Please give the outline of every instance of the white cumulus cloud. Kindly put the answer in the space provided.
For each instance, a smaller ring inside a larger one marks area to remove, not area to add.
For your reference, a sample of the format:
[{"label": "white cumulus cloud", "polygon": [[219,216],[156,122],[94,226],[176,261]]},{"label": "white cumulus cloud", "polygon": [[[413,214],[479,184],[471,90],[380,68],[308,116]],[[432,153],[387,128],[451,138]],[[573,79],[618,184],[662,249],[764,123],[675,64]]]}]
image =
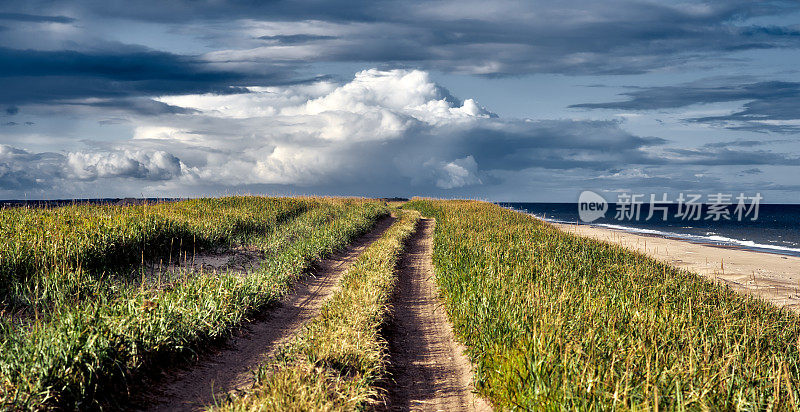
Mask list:
[{"label": "white cumulus cloud", "polygon": [[502,185],[506,175],[536,168],[563,170],[579,168],[604,170],[621,163],[649,163],[647,146],[662,144],[662,139],[637,137],[621,129],[618,121],[533,120],[501,119],[472,99],[458,99],[420,70],[369,70],[358,72],[353,79],[342,84],[327,80],[279,87],[249,87],[246,93],[221,95],[205,94],[156,97],[157,101],[171,108],[171,114],[133,118],[133,132],[129,139],[84,150],[72,150],[59,153],[32,153],[10,147],[0,149],[0,190],[29,187],[69,187],[103,181],[107,188],[134,190],[133,194],[157,192],[166,196],[182,193],[268,192],[378,195],[457,194],[489,185]]},{"label": "white cumulus cloud", "polygon": [[436,186],[445,189],[455,188],[482,183],[480,179],[477,175],[477,163],[471,155],[461,159],[456,159],[450,162],[440,164],[438,172],[439,176],[436,181]]},{"label": "white cumulus cloud", "polygon": [[66,155],[66,168],[69,175],[80,180],[95,180],[99,178],[112,178],[123,177],[150,180],[167,180],[177,177],[181,174],[181,164],[179,159],[172,154],[162,151],[157,151],[150,153],[142,151],[123,151],[119,152],[71,152]]},{"label": "white cumulus cloud", "polygon": [[[468,128],[476,122],[497,117],[471,99],[460,102],[431,80],[427,72],[416,70],[382,70],[371,69],[357,73],[352,81],[340,85],[329,81],[282,87],[251,87],[248,93],[222,96],[209,94],[159,97],[159,101],[170,105],[200,111],[198,116],[187,116],[170,124],[140,124],[134,133],[138,139],[172,140],[176,142],[199,144],[211,149],[206,159],[197,163],[194,175],[226,182],[242,184],[288,184],[309,185],[352,178],[363,173],[375,173],[369,167],[380,167],[383,174],[393,159],[393,152],[364,154],[375,149],[375,145],[406,141],[411,137],[437,129],[456,127]],[[457,177],[464,165],[451,159],[439,159],[435,156],[432,164],[428,158],[416,166],[422,168],[435,163],[433,173],[420,171],[419,175],[429,175],[429,182],[440,187],[457,187],[479,183],[476,161],[471,156],[468,176]],[[236,176],[231,176],[231,163],[235,163]],[[209,169],[222,168],[216,173]]]}]

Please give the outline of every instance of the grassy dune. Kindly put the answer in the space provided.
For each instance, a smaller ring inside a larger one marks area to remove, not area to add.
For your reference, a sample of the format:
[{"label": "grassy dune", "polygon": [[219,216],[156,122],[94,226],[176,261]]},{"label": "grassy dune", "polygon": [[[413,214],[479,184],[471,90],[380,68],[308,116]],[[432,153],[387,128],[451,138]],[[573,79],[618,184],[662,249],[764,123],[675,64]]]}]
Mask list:
[{"label": "grassy dune", "polygon": [[[33,277],[48,278],[55,296],[66,296],[52,301],[46,306],[48,317],[23,325],[0,322],[0,408],[31,409],[46,407],[87,408],[101,399],[108,401],[109,389],[121,387],[135,374],[173,357],[183,355],[200,343],[225,335],[251,312],[271,303],[286,293],[291,284],[316,260],[349,243],[352,238],[368,230],[378,218],[388,213],[387,208],[378,202],[326,199],[283,200],[254,198],[231,198],[227,199],[158,205],[145,212],[143,207],[81,207],[62,211],[12,210],[16,222],[25,221],[25,212],[34,214],[30,237],[21,237],[21,245],[6,243],[4,252],[14,256],[15,251],[27,249],[16,262],[25,262],[26,277],[6,277],[5,282],[34,282]],[[262,250],[266,257],[261,267],[246,276],[231,274],[189,276],[164,290],[127,287],[101,272],[116,264],[119,255],[159,256],[174,241],[168,237],[177,233],[186,241],[189,234],[207,244],[226,242],[245,242]],[[81,299],[71,293],[74,279],[50,273],[50,259],[68,272],[85,273],[93,282],[84,284]],[[106,240],[91,243],[92,236],[88,227],[109,231]],[[118,250],[117,239],[124,243],[131,236],[139,242],[136,248]],[[88,269],[81,262],[87,256],[104,263]],[[61,255],[57,253],[63,246],[61,242],[73,242],[71,252]]]},{"label": "grassy dune", "polygon": [[262,234],[277,224],[294,217],[313,206],[314,201],[310,199],[285,199],[250,197],[231,197],[219,199],[202,199],[152,205],[120,206],[81,205],[42,209],[13,208],[0,211],[0,303],[6,307],[33,306],[41,310],[53,303],[62,303],[85,291],[96,288],[98,281],[124,267],[157,257],[176,259],[183,253],[191,253],[212,246],[240,242],[249,234]]},{"label": "grassy dune", "polygon": [[399,211],[400,217],[379,240],[368,247],[343,277],[340,290],[324,305],[319,316],[306,325],[299,336],[282,348],[276,359],[259,370],[257,382],[251,391],[215,409],[220,411],[337,410],[347,411],[363,409],[375,403],[379,397],[375,384],[385,376],[386,356],[385,343],[380,336],[380,329],[386,320],[389,300],[397,280],[394,271],[405,241],[414,230],[419,214],[414,211]]},{"label": "grassy dune", "polygon": [[531,217],[481,202],[414,200],[409,206],[437,219],[434,258],[439,283],[449,315],[477,367],[476,384],[481,393],[502,409],[567,410],[795,410],[800,400],[800,324],[798,316],[661,263],[619,247],[566,234]]}]

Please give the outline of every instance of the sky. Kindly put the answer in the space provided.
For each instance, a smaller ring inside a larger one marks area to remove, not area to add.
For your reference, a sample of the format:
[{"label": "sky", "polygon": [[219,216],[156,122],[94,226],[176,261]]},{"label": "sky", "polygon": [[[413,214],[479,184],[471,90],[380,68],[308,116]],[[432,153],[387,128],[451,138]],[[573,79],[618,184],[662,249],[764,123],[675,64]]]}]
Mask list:
[{"label": "sky", "polygon": [[288,195],[425,196],[506,201],[574,202],[582,190],[594,190],[612,201],[620,194],[761,193],[766,203],[800,203],[800,2],[796,1],[509,1],[348,1],[104,0],[63,1],[30,0],[22,2],[0,1],[0,199],[58,199],[114,197],[189,197],[240,194]]}]

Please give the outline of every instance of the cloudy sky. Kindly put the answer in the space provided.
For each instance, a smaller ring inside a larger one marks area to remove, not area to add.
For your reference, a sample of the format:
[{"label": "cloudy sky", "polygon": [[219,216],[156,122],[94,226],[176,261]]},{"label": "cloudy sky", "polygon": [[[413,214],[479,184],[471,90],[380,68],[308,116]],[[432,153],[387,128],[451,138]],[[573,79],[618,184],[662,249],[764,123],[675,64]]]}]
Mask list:
[{"label": "cloudy sky", "polygon": [[669,2],[620,0],[516,1],[346,1],[104,0],[62,1],[0,2],[0,198],[38,199],[88,197],[225,195],[238,193],[464,197],[512,201],[575,201],[580,190],[598,190],[613,200],[617,193],[762,192],[765,202],[800,202],[800,1]]}]

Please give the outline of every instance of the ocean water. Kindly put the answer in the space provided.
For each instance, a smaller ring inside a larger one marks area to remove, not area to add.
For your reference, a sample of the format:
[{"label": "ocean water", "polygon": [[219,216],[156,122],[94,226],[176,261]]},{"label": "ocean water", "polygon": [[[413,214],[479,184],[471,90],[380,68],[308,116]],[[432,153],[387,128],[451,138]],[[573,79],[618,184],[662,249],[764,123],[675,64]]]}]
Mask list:
[{"label": "ocean water", "polygon": [[[758,209],[759,215],[756,220],[751,220],[752,214],[738,222],[731,206],[731,220],[721,219],[717,221],[706,219],[707,205],[703,205],[701,220],[685,220],[676,217],[677,205],[669,205],[667,220],[662,220],[664,214],[656,210],[652,219],[644,220],[649,214],[649,204],[642,204],[640,219],[636,220],[631,219],[619,220],[615,218],[618,205],[611,203],[605,217],[593,221],[590,225],[615,229],[635,233],[659,236],[695,242],[722,246],[737,247],[764,252],[796,256],[800,256],[800,205],[790,204],[761,204]],[[579,221],[578,207],[577,203],[498,203],[499,205],[534,215],[545,220],[558,223],[585,224]]]}]

